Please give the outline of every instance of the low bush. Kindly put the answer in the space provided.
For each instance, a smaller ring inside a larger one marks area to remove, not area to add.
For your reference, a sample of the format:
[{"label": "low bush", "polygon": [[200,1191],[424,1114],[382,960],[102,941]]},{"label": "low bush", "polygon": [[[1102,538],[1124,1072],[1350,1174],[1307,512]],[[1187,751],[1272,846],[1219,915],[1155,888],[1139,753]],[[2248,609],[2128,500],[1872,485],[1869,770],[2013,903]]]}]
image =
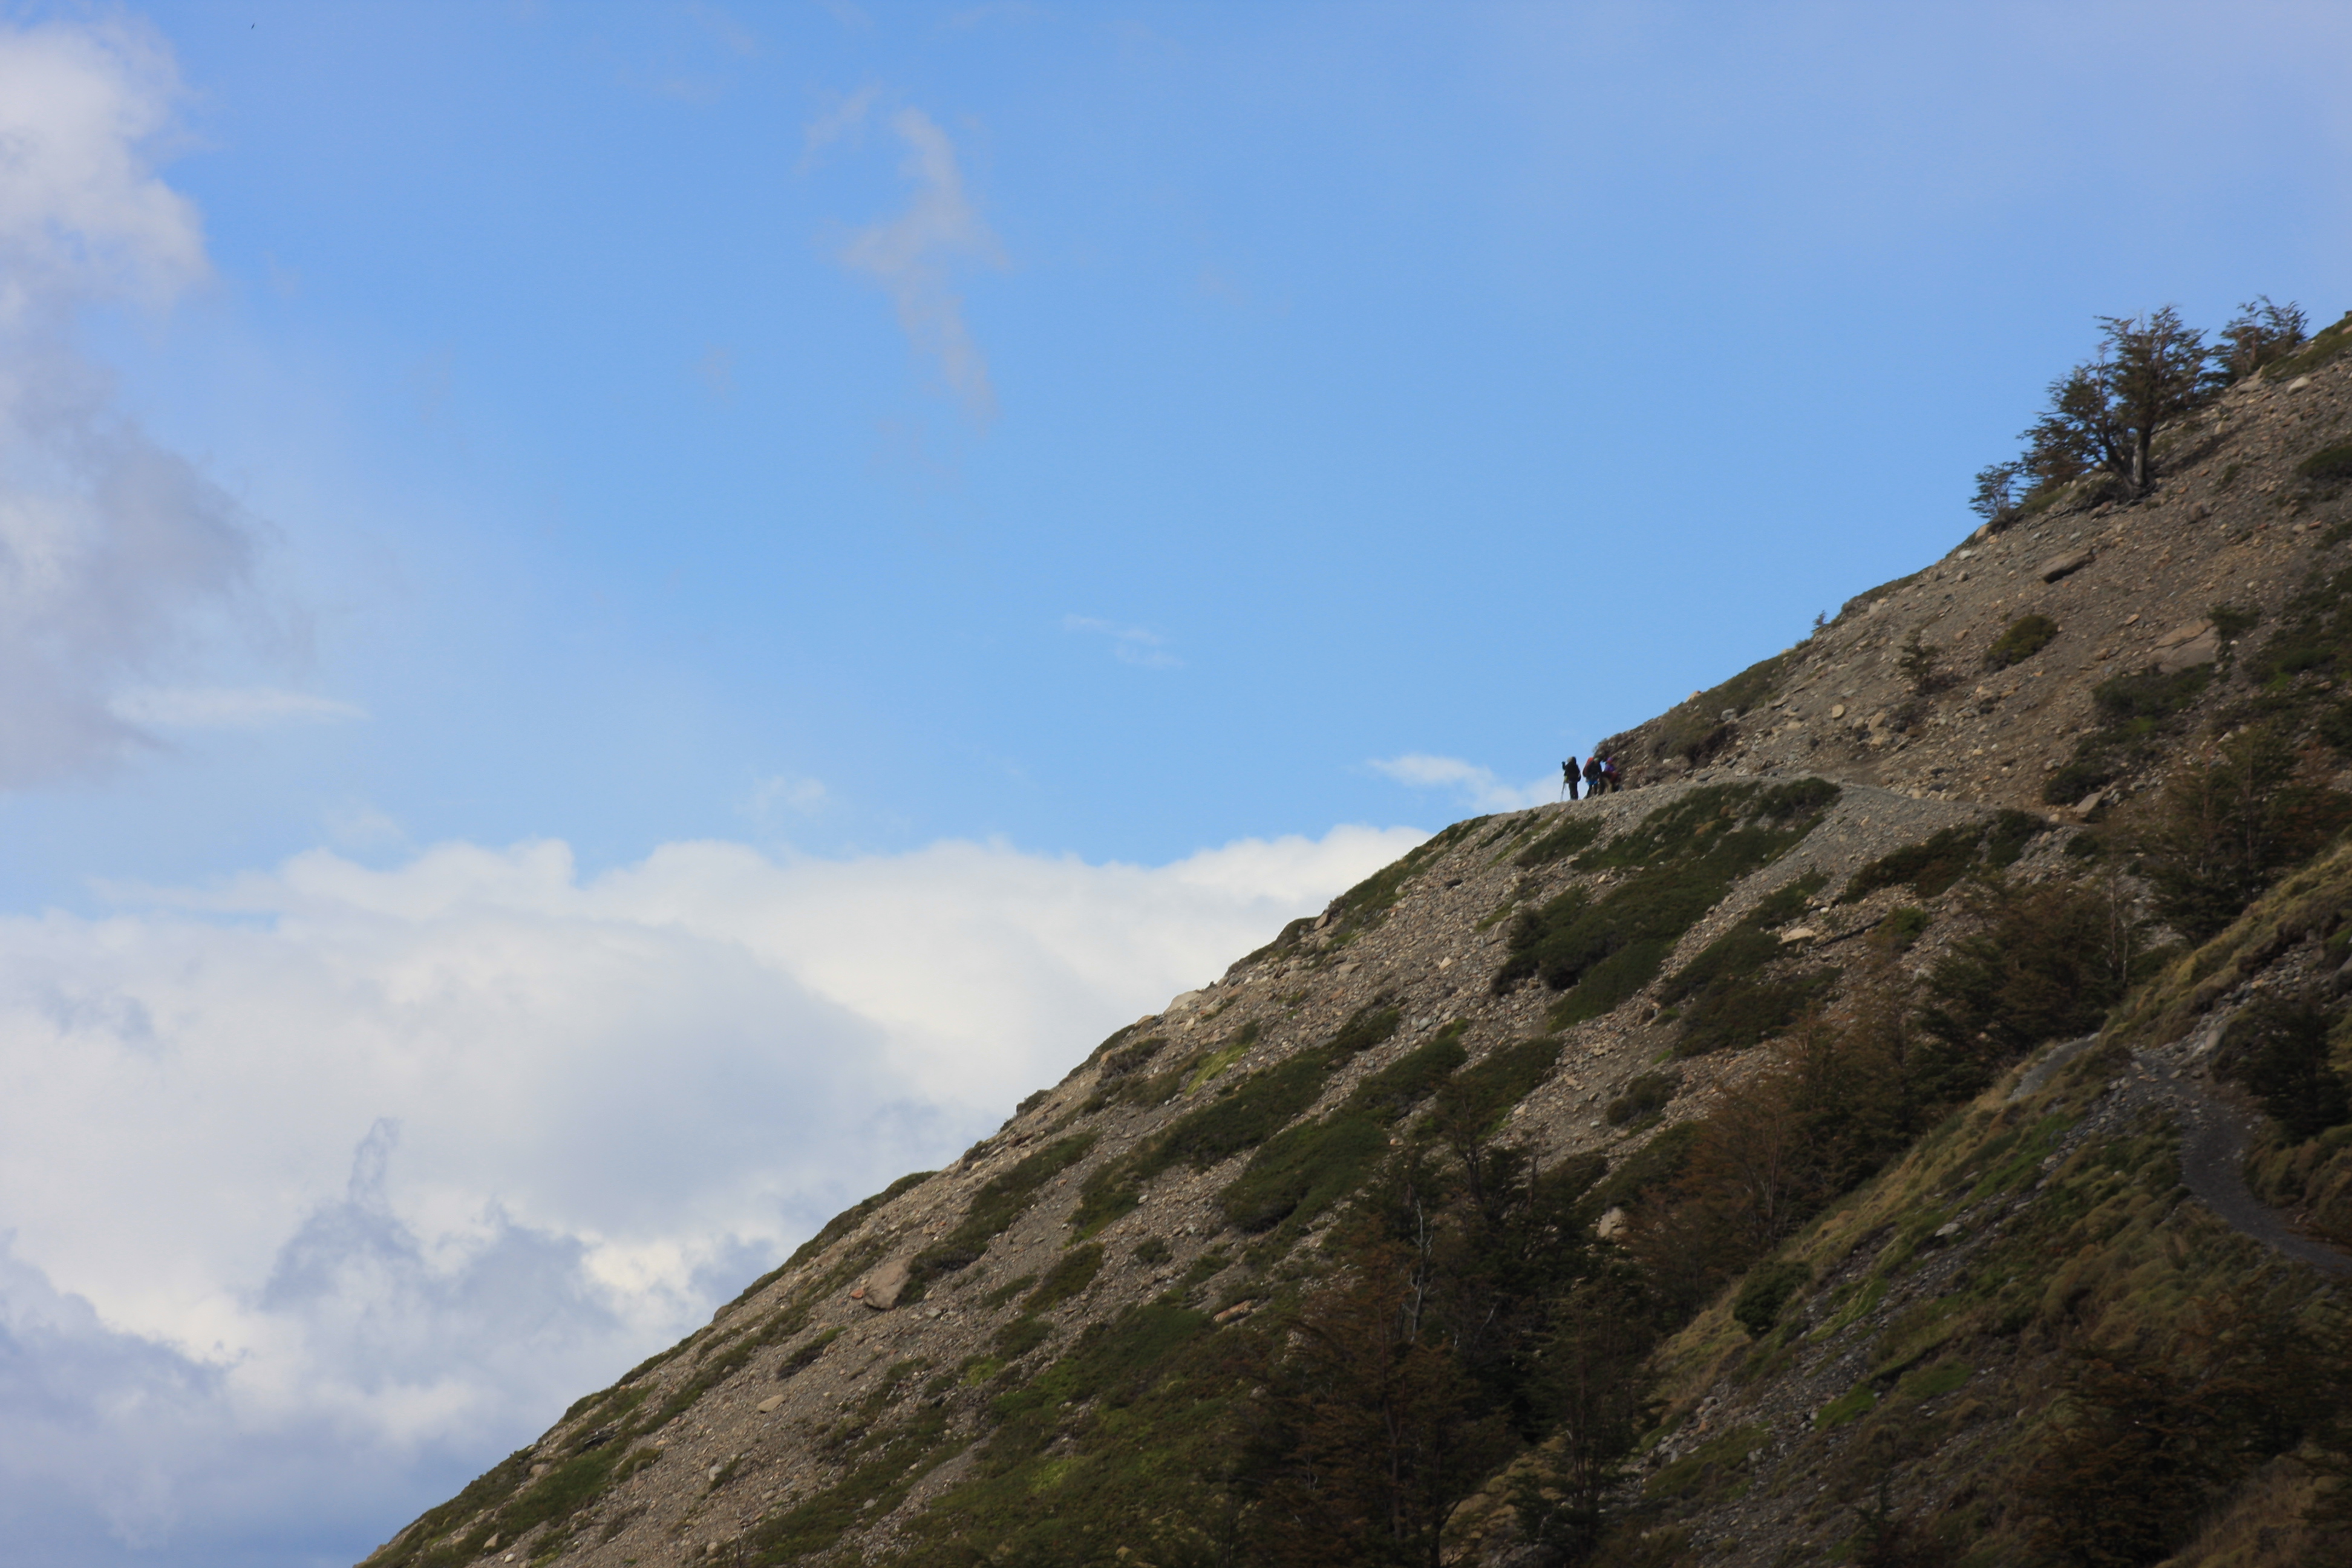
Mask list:
[{"label": "low bush", "polygon": [[2030,614],[2016,620],[1989,647],[1983,663],[1988,669],[1996,670],[2020,664],[2042,649],[2055,637],[2059,630],[2057,624],[2048,617],[2038,614]]},{"label": "low bush", "polygon": [[2296,472],[2305,479],[2324,484],[2336,484],[2352,479],[2352,443],[2340,443],[2315,452],[2298,463]]},{"label": "low bush", "polygon": [[1638,1075],[1627,1083],[1622,1092],[1610,1102],[1604,1112],[1604,1118],[1611,1126],[1619,1126],[1661,1110],[1681,1089],[1680,1075],[1670,1072],[1650,1072]]}]

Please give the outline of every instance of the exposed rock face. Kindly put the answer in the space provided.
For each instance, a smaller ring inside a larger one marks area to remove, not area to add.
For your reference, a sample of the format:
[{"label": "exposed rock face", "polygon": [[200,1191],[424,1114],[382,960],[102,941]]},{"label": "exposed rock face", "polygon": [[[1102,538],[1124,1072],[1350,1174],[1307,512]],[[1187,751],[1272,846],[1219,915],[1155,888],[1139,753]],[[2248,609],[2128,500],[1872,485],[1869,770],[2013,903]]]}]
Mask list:
[{"label": "exposed rock face", "polygon": [[[687,1341],[577,1405],[543,1436],[375,1553],[377,1568],[447,1568],[499,1560],[571,1564],[984,1558],[958,1531],[1010,1461],[990,1446],[1011,1408],[1129,1323],[1202,1344],[1257,1335],[1328,1271],[1321,1255],[1354,1190],[1267,1189],[1260,1152],[1299,1130],[1335,1125],[1370,1086],[1417,1084],[1353,1150],[1360,1184],[1405,1144],[1436,1083],[1511,1069],[1495,1135],[1544,1169],[1595,1154],[1622,1173],[1664,1134],[1742,1103],[1773,1058],[1752,1042],[1791,1026],[1789,1010],[1740,1013],[1748,1032],[1714,1039],[1685,981],[1712,952],[1746,998],[1857,997],[1914,983],[1973,931],[1962,865],[2037,885],[2079,876],[2081,824],[2128,805],[2213,741],[2196,720],[2248,699],[2246,658],[2307,579],[2352,568],[2345,496],[2295,483],[2294,465],[2352,414],[2352,353],[2285,385],[2235,389],[2167,438],[2157,493],[2136,504],[2042,511],[1857,600],[1803,644],[1602,745],[1637,788],[1458,825],[1155,1015],[1118,1032],[948,1169],[910,1177],[842,1216]],[[1651,1563],[1820,1562],[1850,1549],[1869,1455],[1909,1455],[1893,1501],[1914,1513],[2010,1486],[2021,1432],[2041,1430],[2059,1350],[2012,1325],[2099,1282],[2037,1274],[2137,1237],[2101,1279],[2200,1263],[2244,1278],[2268,1244],[2175,1194],[2160,1120],[2203,1096],[2217,1022],[2275,990],[2344,990],[2352,960],[2322,943],[2352,909],[2352,858],[2281,888],[2235,945],[2154,983],[2099,1050],[2078,1040],[1989,1096],[1782,1249],[1805,1270],[1755,1355],[1727,1296],[1659,1355],[1667,1415],[1621,1500],[1655,1529]],[[1082,1391],[1058,1400],[1018,1475],[1024,1512],[1052,1511],[1123,1411]],[[1649,922],[1602,1005],[1547,963],[1544,924],[1605,906]],[[1448,1536],[1455,1562],[1558,1562],[1516,1521],[1499,1480]],[[2173,680],[2174,726],[2085,762],[2122,678]],[[1575,1225],[1612,1245],[1634,1234],[1641,1205],[1601,1188]],[[2058,633],[2015,665],[1988,668],[1986,649],[2029,615],[2054,621]],[[2296,1165],[2264,1193],[2309,1181],[2315,1208],[2352,1237],[2352,1195]],[[1155,1565],[1140,1540],[1094,1542],[1088,1561]],[[2306,669],[2265,692],[2317,689]]]}]

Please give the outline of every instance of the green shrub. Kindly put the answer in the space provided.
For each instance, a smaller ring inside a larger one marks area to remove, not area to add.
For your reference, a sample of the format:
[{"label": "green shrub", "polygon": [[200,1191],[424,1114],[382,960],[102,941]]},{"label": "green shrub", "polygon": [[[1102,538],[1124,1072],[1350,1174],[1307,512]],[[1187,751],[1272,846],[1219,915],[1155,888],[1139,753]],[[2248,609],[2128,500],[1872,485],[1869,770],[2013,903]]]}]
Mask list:
[{"label": "green shrub", "polygon": [[1156,1236],[1146,1236],[1134,1248],[1132,1256],[1135,1262],[1145,1267],[1154,1267],[1168,1260],[1172,1255],[1172,1250],[1164,1239]]},{"label": "green shrub", "polygon": [[1087,1132],[1070,1135],[1032,1153],[982,1185],[972,1196],[963,1219],[944,1238],[918,1253],[909,1265],[909,1289],[919,1299],[921,1287],[933,1278],[966,1268],[981,1257],[991,1241],[1021,1217],[1045,1184],[1084,1158],[1095,1145],[1097,1134]]},{"label": "green shrub", "polygon": [[1024,1313],[1043,1313],[1083,1293],[1090,1286],[1102,1267],[1104,1253],[1099,1243],[1087,1243],[1066,1254],[1046,1274],[1021,1307]]},{"label": "green shrub", "polygon": [[1442,1134],[1462,1142],[1482,1140],[1525,1098],[1550,1077],[1559,1058],[1563,1045],[1557,1037],[1542,1037],[1497,1047],[1474,1066],[1456,1074],[1438,1089],[1431,1125]]},{"label": "green shrub", "polygon": [[1515,862],[1518,867],[1531,868],[1580,853],[1589,846],[1600,832],[1600,820],[1594,817],[1571,816],[1563,820],[1517,856]]},{"label": "green shrub", "polygon": [[1675,1057],[1688,1058],[1724,1049],[1744,1049],[1782,1034],[1800,1019],[1821,994],[1835,984],[1839,971],[1824,967],[1779,977],[1759,977],[1745,973],[1724,976],[1684,1004],[1681,1013],[1682,1027],[1674,1047]]},{"label": "green shrub", "polygon": [[2186,710],[2204,690],[2211,677],[2211,666],[2198,666],[2168,675],[2151,670],[2115,677],[2093,688],[2094,705],[2100,717],[2110,726],[2167,720]]},{"label": "green shrub", "polygon": [[1917,942],[1931,921],[1932,917],[1925,910],[1913,906],[1903,906],[1890,911],[1874,933],[1874,940],[1887,952],[1897,954],[1906,952]]},{"label": "green shrub", "polygon": [[1761,1338],[1771,1331],[1788,1300],[1811,1279],[1811,1270],[1802,1261],[1790,1259],[1763,1264],[1751,1271],[1734,1300],[1732,1316],[1753,1338]]},{"label": "green shrub", "polygon": [[1680,1075],[1670,1072],[1650,1072],[1638,1075],[1628,1082],[1623,1092],[1610,1102],[1603,1114],[1609,1125],[1618,1126],[1662,1110],[1680,1089]]},{"label": "green shrub", "polygon": [[2352,1097],[2330,1062],[2330,1015],[2308,999],[2268,997],[2255,1002],[2232,1020],[2221,1040],[2215,1069],[2260,1099],[2265,1110],[2291,1138],[2300,1142],[2352,1119]]},{"label": "green shrub", "polygon": [[2303,459],[2297,466],[2297,473],[2306,479],[2324,484],[2331,484],[2352,479],[2352,443],[2341,443],[2322,449]]},{"label": "green shrub", "polygon": [[1906,885],[1921,897],[1935,898],[1952,887],[1976,859],[1985,833],[1984,824],[1967,824],[1941,830],[1922,842],[1892,851],[1857,871],[1840,898],[1842,903],[1856,902],[1880,889]]},{"label": "green shrub", "polygon": [[2058,634],[2059,628],[2055,622],[2040,614],[2030,614],[2013,622],[1988,649],[1983,660],[1986,668],[1996,670],[2008,668],[2022,662],[2040,651]]}]

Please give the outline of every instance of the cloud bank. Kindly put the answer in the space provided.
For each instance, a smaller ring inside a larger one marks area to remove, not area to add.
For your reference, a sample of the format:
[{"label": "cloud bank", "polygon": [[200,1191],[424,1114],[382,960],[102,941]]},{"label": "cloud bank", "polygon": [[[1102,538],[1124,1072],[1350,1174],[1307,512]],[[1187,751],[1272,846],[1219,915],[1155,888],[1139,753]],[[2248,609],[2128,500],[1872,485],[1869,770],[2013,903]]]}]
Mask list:
[{"label": "cloud bank", "polygon": [[0,918],[0,1518],[50,1561],[227,1563],[355,1558],[549,1421],[570,1401],[685,1331],[837,1209],[992,1128],[1023,1093],[1059,1078],[1112,1028],[1164,1003],[1420,840],[1415,831],[1338,827],[1319,839],[1245,840],[1160,867],[1099,865],[968,841],[854,861],[770,857],[733,842],[679,843],[593,877],[559,843],[437,847],[383,870],[320,850],[214,888],[147,889],[110,915]]},{"label": "cloud bank", "polygon": [[248,612],[254,532],[231,498],[184,459],[158,446],[114,406],[110,381],[72,342],[77,313],[95,304],[163,308],[208,275],[196,211],[153,172],[153,151],[168,132],[179,88],[169,53],[148,27],[122,21],[0,28],[0,789],[41,784],[114,765],[152,743],[142,727],[112,701],[124,685],[162,672]]}]

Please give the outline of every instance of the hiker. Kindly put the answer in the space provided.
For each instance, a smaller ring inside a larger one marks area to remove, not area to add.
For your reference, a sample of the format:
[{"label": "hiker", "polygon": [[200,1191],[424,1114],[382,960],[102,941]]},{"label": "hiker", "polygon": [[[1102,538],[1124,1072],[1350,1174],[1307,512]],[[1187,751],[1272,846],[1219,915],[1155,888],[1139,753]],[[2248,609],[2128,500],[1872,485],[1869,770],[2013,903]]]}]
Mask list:
[{"label": "hiker", "polygon": [[1604,791],[1605,785],[1601,760],[1597,755],[1587,759],[1582,770],[1582,776],[1586,785],[1586,795],[1588,798],[1597,797]]},{"label": "hiker", "polygon": [[1622,782],[1614,758],[1602,759],[1602,776],[1608,789],[1612,794],[1622,788]]},{"label": "hiker", "polygon": [[1578,761],[1572,754],[1561,763],[1564,799],[1573,801],[1579,798],[1578,788],[1580,776]]}]

